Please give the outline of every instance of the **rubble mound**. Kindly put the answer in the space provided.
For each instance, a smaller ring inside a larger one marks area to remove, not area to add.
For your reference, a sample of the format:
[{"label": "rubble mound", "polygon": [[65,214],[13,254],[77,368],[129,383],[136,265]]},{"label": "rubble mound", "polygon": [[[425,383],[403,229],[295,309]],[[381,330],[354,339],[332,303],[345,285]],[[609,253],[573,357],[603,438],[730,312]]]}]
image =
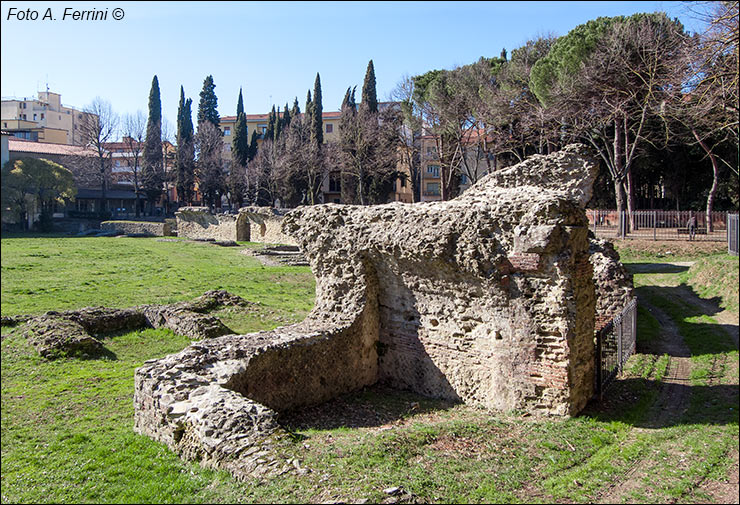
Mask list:
[{"label": "rubble mound", "polygon": [[103,307],[86,307],[78,310],[59,312],[51,311],[39,316],[18,316],[8,319],[8,324],[25,323],[24,331],[29,341],[43,357],[50,359],[69,354],[78,354],[95,355],[103,351],[103,343],[98,338],[119,332],[150,328],[167,328],[178,334],[198,340],[222,336],[233,332],[216,317],[207,313],[223,306],[240,306],[245,307],[251,303],[222,289],[207,292],[194,300],[166,305],[144,305],[126,309],[115,309]]}]

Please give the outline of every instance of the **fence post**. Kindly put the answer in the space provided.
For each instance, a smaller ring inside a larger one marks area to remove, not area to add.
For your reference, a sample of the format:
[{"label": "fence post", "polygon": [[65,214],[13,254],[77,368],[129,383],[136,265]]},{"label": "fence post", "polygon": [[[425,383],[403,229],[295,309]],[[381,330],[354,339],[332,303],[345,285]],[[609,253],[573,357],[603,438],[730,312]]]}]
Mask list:
[{"label": "fence post", "polygon": [[622,350],[623,346],[622,339],[623,334],[622,327],[622,317],[618,317],[619,321],[615,321],[615,331],[617,338],[617,357],[618,373],[621,374],[623,370],[622,361]]},{"label": "fence post", "polygon": [[657,240],[657,236],[656,232],[657,226],[657,211],[653,210],[653,237],[654,241]]},{"label": "fence post", "polygon": [[600,401],[603,400],[603,389],[602,384],[603,380],[602,361],[602,351],[603,329],[597,332],[596,343],[596,387],[597,393]]}]

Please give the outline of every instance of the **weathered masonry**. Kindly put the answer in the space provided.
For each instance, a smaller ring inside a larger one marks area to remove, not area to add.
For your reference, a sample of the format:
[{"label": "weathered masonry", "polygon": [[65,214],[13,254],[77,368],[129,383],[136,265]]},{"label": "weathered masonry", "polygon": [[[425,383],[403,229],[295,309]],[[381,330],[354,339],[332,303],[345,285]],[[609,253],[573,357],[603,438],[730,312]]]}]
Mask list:
[{"label": "weathered masonry", "polygon": [[299,208],[284,217],[283,230],[296,239],[309,261],[317,280],[315,308],[303,322],[271,331],[220,337],[197,342],[179,353],[145,363],[136,373],[135,430],[164,442],[180,454],[243,476],[270,472],[280,467],[271,448],[283,432],[276,420],[280,412],[315,404],[379,381],[430,396],[455,399],[493,409],[518,409],[534,413],[565,416],[579,413],[594,391],[594,332],[596,299],[593,270],[589,255],[588,224],[584,210],[596,173],[596,164],[581,145],[572,145],[549,156],[534,156],[513,167],[487,176],[458,198],[447,202],[411,205],[398,203],[369,207],[328,204]]},{"label": "weathered masonry", "polygon": [[208,239],[224,241],[250,241],[257,242],[296,245],[295,240],[282,232],[281,227],[286,210],[257,207],[242,207],[237,214],[212,214],[207,207],[182,207],[176,213],[177,230],[178,236],[194,239]]}]

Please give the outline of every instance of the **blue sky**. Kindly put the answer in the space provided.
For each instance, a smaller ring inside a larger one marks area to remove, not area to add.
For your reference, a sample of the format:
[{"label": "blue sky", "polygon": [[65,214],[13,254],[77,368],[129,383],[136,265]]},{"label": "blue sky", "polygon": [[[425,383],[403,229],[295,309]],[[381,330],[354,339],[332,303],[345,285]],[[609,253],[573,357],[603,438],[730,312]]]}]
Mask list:
[{"label": "blue sky", "polygon": [[[596,17],[660,11],[679,18],[690,31],[701,30],[701,24],[691,17],[684,2],[280,2],[2,2],[0,29],[0,91],[3,97],[29,97],[46,88],[62,94],[63,104],[82,108],[97,95],[111,102],[116,113],[146,111],[152,76],[159,76],[164,116],[174,123],[181,84],[196,106],[205,76],[213,74],[221,115],[234,115],[239,88],[243,87],[246,113],[265,113],[273,104],[282,105],[297,97],[302,110],[307,90],[312,88],[317,71],[321,76],[324,110],[338,110],[347,86],[361,86],[368,61],[374,60],[379,100],[386,99],[404,74],[415,75],[434,69],[447,69],[473,62],[481,56],[498,56],[504,46],[509,51],[535,36],[550,33],[562,36],[574,27]],[[108,11],[107,20],[61,20],[65,9]],[[38,20],[19,20],[9,9],[38,11]],[[124,9],[123,20],[113,20],[114,8]],[[49,7],[55,20],[41,20]]]}]

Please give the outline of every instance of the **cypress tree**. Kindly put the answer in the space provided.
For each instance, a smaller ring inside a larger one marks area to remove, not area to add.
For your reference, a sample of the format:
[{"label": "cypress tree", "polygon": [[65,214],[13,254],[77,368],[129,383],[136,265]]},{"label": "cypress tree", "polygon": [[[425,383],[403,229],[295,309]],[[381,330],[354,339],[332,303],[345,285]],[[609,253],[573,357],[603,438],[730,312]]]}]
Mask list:
[{"label": "cypress tree", "polygon": [[183,87],[181,85],[180,103],[179,101],[177,120],[177,142],[176,161],[177,165],[176,180],[176,187],[178,195],[178,200],[182,203],[190,203],[192,198],[192,194],[194,179],[194,150],[193,139],[194,131],[192,119],[192,99],[185,99]]},{"label": "cypress tree", "polygon": [[273,105],[272,109],[268,115],[267,127],[264,138],[267,139],[275,139],[276,121],[276,115],[275,106]]},{"label": "cypress tree", "polygon": [[143,156],[142,185],[145,192],[152,205],[162,192],[163,176],[161,168],[162,164],[161,115],[161,101],[158,80],[156,74],[153,78],[149,98],[149,110]]},{"label": "cypress tree", "polygon": [[202,123],[204,121],[209,121],[218,128],[220,124],[220,118],[217,109],[217,98],[214,89],[215,89],[215,85],[213,81],[213,77],[210,75],[205,78],[202,91],[200,93],[200,99],[197,118],[198,124]]},{"label": "cypress tree", "polygon": [[256,130],[253,130],[250,141],[248,153],[248,161],[250,161],[256,156],[258,148],[258,135]]},{"label": "cypress tree", "polygon": [[311,115],[311,138],[313,143],[320,148],[323,142],[323,122],[322,111],[323,113],[322,102],[321,85],[319,73],[317,73],[314,87],[314,91]]},{"label": "cypress tree", "polygon": [[274,142],[277,142],[282,130],[282,123],[280,115],[280,109],[279,106],[275,115],[275,121],[274,136],[273,138]]},{"label": "cypress tree", "polygon": [[296,96],[294,102],[291,112],[291,117],[294,118],[298,117],[301,111],[300,110],[297,98]]},{"label": "cypress tree", "polygon": [[232,147],[233,159],[238,166],[245,167],[247,164],[249,156],[249,140],[246,115],[243,111],[237,115],[232,143]]},{"label": "cypress tree", "polygon": [[376,87],[376,81],[373,62],[371,59],[368,64],[362,90],[362,100],[361,107],[366,111],[372,113],[378,113],[378,107]]},{"label": "cypress tree", "polygon": [[242,94],[242,89],[240,86],[240,90],[238,98],[237,109],[236,113],[237,119],[241,113],[244,113],[243,99]]},{"label": "cypress tree", "polygon": [[304,124],[311,125],[312,107],[313,104],[310,90],[308,90],[307,95],[305,109],[305,113]]},{"label": "cypress tree", "polygon": [[289,110],[287,102],[286,102],[282,119],[282,125],[281,130],[286,132],[290,125],[291,119],[292,119],[290,110]]}]

